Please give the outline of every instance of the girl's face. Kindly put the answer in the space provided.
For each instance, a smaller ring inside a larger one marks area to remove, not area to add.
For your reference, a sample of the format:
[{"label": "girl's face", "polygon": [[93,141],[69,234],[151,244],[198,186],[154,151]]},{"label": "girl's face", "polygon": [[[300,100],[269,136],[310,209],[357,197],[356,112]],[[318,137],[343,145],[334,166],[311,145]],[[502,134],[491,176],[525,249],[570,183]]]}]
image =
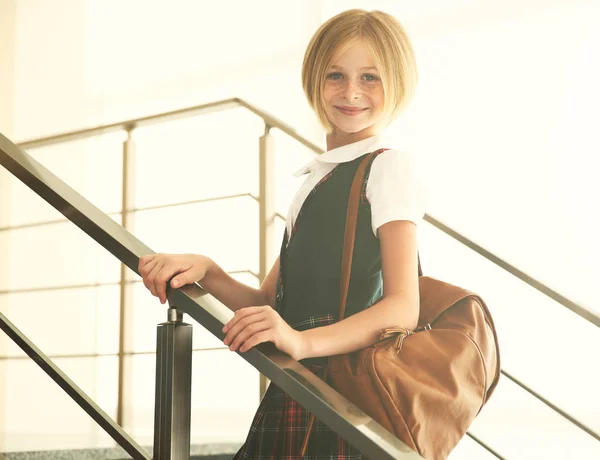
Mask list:
[{"label": "girl's face", "polygon": [[330,67],[327,71],[323,94],[323,100],[328,119],[335,127],[334,134],[346,134],[357,133],[362,139],[375,134],[374,124],[378,121],[383,111],[384,93],[381,78],[375,66],[374,61],[365,45],[359,40],[343,53],[335,56]]}]

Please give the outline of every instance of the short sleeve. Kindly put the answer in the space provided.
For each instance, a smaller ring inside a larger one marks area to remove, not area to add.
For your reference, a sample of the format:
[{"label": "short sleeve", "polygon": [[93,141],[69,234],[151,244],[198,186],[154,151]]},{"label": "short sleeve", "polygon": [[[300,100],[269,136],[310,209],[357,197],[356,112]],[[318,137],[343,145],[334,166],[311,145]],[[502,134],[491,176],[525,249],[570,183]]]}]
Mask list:
[{"label": "short sleeve", "polygon": [[425,200],[424,191],[415,169],[413,162],[409,153],[395,150],[387,150],[376,157],[372,165],[366,188],[366,195],[371,207],[373,233],[377,236],[377,229],[385,223],[396,220],[410,220],[419,226],[425,213]]}]

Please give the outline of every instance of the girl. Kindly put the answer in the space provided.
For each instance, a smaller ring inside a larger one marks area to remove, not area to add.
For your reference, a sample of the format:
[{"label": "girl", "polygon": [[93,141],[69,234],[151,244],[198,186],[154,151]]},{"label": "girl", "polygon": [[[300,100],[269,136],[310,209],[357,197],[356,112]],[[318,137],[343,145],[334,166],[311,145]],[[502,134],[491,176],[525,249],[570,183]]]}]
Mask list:
[{"label": "girl", "polygon": [[[245,352],[260,343],[269,341],[321,377],[326,373],[327,356],[352,352],[375,343],[383,329],[398,326],[414,330],[419,316],[416,226],[424,215],[420,190],[411,168],[410,158],[406,153],[390,149],[382,131],[410,103],[417,81],[417,73],[411,44],[399,22],[387,13],[354,9],[339,14],[322,25],[311,39],[305,54],[302,71],[302,85],[309,102],[326,131],[327,151],[298,173],[309,175],[292,202],[280,255],[260,289],[253,289],[231,278],[213,260],[201,255],[151,255],[140,258],[139,270],[145,285],[162,303],[166,303],[166,284],[170,279],[172,288],[199,281],[203,288],[235,312],[234,317],[222,328],[226,335],[224,342],[233,351]],[[245,443],[233,459],[362,459],[361,453],[316,419],[310,437],[306,436],[310,413],[272,383],[262,400]],[[359,213],[346,319],[339,321],[341,259],[349,190],[355,173],[365,154],[380,150],[371,165]]]}]

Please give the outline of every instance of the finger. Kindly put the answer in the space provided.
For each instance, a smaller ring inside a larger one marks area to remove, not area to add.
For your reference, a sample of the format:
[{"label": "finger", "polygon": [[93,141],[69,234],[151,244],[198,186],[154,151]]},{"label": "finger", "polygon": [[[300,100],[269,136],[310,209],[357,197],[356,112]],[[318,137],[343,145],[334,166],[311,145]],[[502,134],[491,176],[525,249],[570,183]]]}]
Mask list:
[{"label": "finger", "polygon": [[142,267],[140,271],[140,275],[141,275],[145,285],[151,290],[150,284],[154,281],[150,280],[149,279],[150,274],[151,274],[155,267],[159,264],[160,260],[161,259],[157,257],[152,260]]},{"label": "finger", "polygon": [[235,311],[234,315],[230,321],[222,328],[223,332],[228,332],[232,328],[239,322],[251,316],[258,314],[265,313],[264,307],[245,307]]},{"label": "finger", "polygon": [[264,320],[263,316],[259,314],[255,314],[242,319],[236,322],[228,331],[226,336],[224,340],[224,345],[230,345],[235,339],[240,332],[247,327],[252,324],[260,322]]},{"label": "finger", "polygon": [[143,277],[147,276],[160,260],[160,258],[159,257],[155,257],[142,266],[141,267],[139,271],[141,276]]},{"label": "finger", "polygon": [[234,316],[225,324],[222,330],[222,331],[226,333],[232,329],[235,325],[244,320],[250,316],[241,311],[245,309],[241,309],[234,312]]},{"label": "finger", "polygon": [[239,349],[240,352],[246,352],[248,351],[257,345],[261,343],[273,341],[271,336],[272,332],[271,330],[266,330],[255,334],[242,344],[242,345]]},{"label": "finger", "polygon": [[163,305],[166,301],[166,294],[167,284],[170,279],[177,271],[175,267],[171,264],[166,263],[162,266],[160,270],[157,274],[154,282],[157,295]]},{"label": "finger", "polygon": [[160,283],[158,292],[162,299],[163,303],[166,302],[166,293],[169,281],[171,281],[171,286],[176,287],[178,286],[173,286],[174,275],[178,275],[179,279],[183,278],[183,279],[187,285],[186,277],[187,278],[190,276],[186,276],[187,271],[192,267],[188,264],[184,264],[179,261],[173,261],[164,265],[161,271],[158,275]]},{"label": "finger", "polygon": [[158,274],[162,268],[163,263],[159,261],[153,266],[151,270],[148,274],[146,278],[149,285],[149,288],[152,294],[152,295],[157,296],[156,285],[156,278]]},{"label": "finger", "polygon": [[171,283],[171,287],[176,288],[189,284],[193,283],[195,280],[193,280],[189,279],[189,276],[187,270],[181,273],[180,273],[172,279]]},{"label": "finger", "polygon": [[141,269],[140,271],[140,275],[142,278],[143,283],[146,288],[151,292],[151,287],[152,283],[149,282],[148,278],[148,274],[150,274],[146,271],[148,266],[147,264],[146,266]]},{"label": "finger", "polygon": [[142,278],[144,286],[152,293],[151,288],[152,284],[148,282],[145,278]]},{"label": "finger", "polygon": [[156,257],[156,254],[149,254],[151,255],[146,255],[139,258],[138,268],[138,272],[141,272],[143,267],[146,265]]},{"label": "finger", "polygon": [[263,320],[262,322],[254,323],[250,325],[245,328],[237,335],[233,341],[230,346],[230,351],[235,351],[242,345],[251,337],[256,334],[264,331],[270,329],[269,324]]},{"label": "finger", "polygon": [[248,315],[266,311],[271,310],[273,310],[271,306],[267,305],[263,305],[265,306],[253,306],[245,307],[236,311],[235,313],[237,314]]}]

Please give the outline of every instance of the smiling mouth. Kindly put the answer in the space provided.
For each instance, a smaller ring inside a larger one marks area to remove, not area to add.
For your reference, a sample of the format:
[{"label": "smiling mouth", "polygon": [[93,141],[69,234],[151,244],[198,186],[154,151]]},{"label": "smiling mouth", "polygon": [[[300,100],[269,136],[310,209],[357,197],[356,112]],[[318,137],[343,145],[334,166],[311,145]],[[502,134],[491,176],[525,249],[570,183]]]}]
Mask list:
[{"label": "smiling mouth", "polygon": [[335,106],[334,106],[337,110],[346,115],[351,115],[351,116],[360,114],[369,109],[365,108],[360,108],[346,109],[341,107]]}]

